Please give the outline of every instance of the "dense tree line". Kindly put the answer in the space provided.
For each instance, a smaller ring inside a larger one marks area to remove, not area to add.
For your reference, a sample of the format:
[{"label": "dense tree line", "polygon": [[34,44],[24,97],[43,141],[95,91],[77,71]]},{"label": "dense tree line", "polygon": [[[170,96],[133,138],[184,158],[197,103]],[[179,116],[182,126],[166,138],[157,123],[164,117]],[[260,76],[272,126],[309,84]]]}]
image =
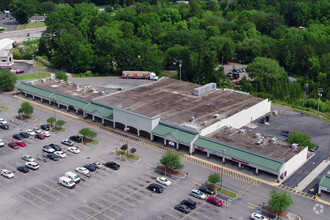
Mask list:
[{"label": "dense tree line", "polygon": [[[323,101],[330,99],[328,89],[330,84],[329,61],[329,15],[330,3],[326,0],[285,1],[257,0],[238,0],[230,4],[213,0],[208,1],[190,0],[189,4],[174,5],[174,1],[160,0],[135,1],[131,0],[61,0],[52,2],[57,5],[49,13],[46,21],[47,29],[40,40],[39,51],[42,55],[47,55],[54,65],[75,73],[91,72],[100,75],[107,75],[124,70],[147,70],[159,73],[166,69],[178,68],[178,60],[182,60],[182,79],[203,84],[212,81],[218,82],[218,86],[229,86],[221,68],[215,72],[215,67],[222,62],[238,60],[243,63],[251,64],[248,69],[251,73],[252,81],[246,79],[242,80],[242,88],[246,91],[265,97],[290,102],[301,101],[306,83],[308,84],[307,97],[317,99],[318,95],[318,88],[323,88]],[[297,77],[297,83],[289,83],[288,74]],[[105,12],[100,12],[95,5],[105,5]],[[39,0],[40,5],[47,2]],[[12,0],[11,6],[15,1],[23,0]]]}]

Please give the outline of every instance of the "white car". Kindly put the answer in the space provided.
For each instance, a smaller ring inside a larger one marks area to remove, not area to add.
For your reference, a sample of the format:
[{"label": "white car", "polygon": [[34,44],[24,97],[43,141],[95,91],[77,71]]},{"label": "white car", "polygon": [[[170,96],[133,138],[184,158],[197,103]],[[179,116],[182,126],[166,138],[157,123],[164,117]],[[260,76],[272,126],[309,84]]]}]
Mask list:
[{"label": "white car", "polygon": [[4,147],[5,144],[4,143],[0,138],[0,147]]},{"label": "white car", "polygon": [[14,173],[8,170],[4,169],[2,171],[2,175],[7,178],[9,178],[9,179],[14,177]]},{"label": "white car", "polygon": [[76,154],[80,153],[80,152],[79,148],[75,147],[70,147],[69,146],[68,151]]},{"label": "white car", "polygon": [[27,129],[26,132],[31,136],[33,136],[37,134],[31,129]]},{"label": "white car", "polygon": [[28,162],[34,162],[35,160],[32,156],[28,155],[23,155],[22,159]]},{"label": "white car", "polygon": [[93,162],[92,165],[93,165],[97,168],[99,169],[102,168],[103,164],[102,166],[102,163],[98,162]]},{"label": "white car", "polygon": [[67,156],[64,152],[60,151],[56,151],[53,153],[61,158],[65,158]]},{"label": "white car", "polygon": [[1,118],[0,119],[0,124],[7,124],[7,121],[5,119]]},{"label": "white car", "polygon": [[252,213],[251,218],[249,219],[254,220],[268,220],[270,219],[260,214],[256,213]]},{"label": "white car", "polygon": [[61,143],[68,146],[73,146],[74,145],[73,142],[68,139],[64,139],[66,140],[62,140]]},{"label": "white car", "polygon": [[45,145],[44,147],[43,145],[43,151],[48,153],[52,153],[56,151],[51,147],[49,145]]},{"label": "white car", "polygon": [[38,127],[34,127],[32,130],[37,133],[41,133],[42,132],[40,128]]},{"label": "white car", "polygon": [[164,177],[157,177],[157,182],[159,182],[159,183],[164,185],[169,186],[171,185],[171,181]]},{"label": "white car", "polygon": [[29,168],[30,169],[37,170],[39,167],[39,163],[35,162],[28,162],[24,164],[26,165],[25,166]]},{"label": "white car", "polygon": [[50,137],[50,132],[46,131],[43,131],[40,133],[47,137]]},{"label": "white car", "polygon": [[202,192],[196,189],[193,189],[190,194],[192,196],[199,199],[205,200],[206,199],[206,195]]},{"label": "white car", "polygon": [[78,167],[77,169],[76,167],[76,172],[80,173],[84,175],[85,175],[89,174],[89,170],[83,167]]}]

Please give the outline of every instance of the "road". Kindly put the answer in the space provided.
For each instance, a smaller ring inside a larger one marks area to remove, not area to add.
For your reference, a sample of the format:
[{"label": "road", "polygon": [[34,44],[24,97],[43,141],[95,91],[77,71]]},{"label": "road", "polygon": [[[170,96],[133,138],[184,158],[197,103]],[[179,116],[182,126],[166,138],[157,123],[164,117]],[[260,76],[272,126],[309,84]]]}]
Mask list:
[{"label": "road", "polygon": [[46,31],[46,27],[41,27],[43,28],[27,29],[16,31],[5,31],[1,33],[0,34],[0,39],[9,38],[14,40],[19,39],[23,37],[26,38],[28,33],[31,35],[35,33],[39,33],[44,31],[45,29]]}]

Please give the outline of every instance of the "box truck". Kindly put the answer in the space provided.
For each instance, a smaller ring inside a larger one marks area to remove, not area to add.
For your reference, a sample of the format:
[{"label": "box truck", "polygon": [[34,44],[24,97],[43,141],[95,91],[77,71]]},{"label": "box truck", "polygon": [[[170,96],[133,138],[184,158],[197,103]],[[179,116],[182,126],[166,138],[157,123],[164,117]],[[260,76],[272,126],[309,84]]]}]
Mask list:
[{"label": "box truck", "polygon": [[126,78],[126,79],[128,78],[143,79],[158,80],[158,78],[155,73],[146,71],[123,71],[122,74],[122,78]]}]

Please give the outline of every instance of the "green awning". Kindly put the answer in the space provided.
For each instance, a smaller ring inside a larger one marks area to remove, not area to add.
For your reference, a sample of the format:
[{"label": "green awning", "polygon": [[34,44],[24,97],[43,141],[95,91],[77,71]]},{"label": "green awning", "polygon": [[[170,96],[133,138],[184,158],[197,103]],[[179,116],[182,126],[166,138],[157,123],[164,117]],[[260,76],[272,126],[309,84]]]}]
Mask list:
[{"label": "green awning", "polygon": [[113,109],[111,109],[108,107],[106,107],[92,103],[89,104],[83,109],[85,112],[92,113],[96,111],[99,112],[99,113],[102,117],[107,118],[112,120],[113,118]]}]

